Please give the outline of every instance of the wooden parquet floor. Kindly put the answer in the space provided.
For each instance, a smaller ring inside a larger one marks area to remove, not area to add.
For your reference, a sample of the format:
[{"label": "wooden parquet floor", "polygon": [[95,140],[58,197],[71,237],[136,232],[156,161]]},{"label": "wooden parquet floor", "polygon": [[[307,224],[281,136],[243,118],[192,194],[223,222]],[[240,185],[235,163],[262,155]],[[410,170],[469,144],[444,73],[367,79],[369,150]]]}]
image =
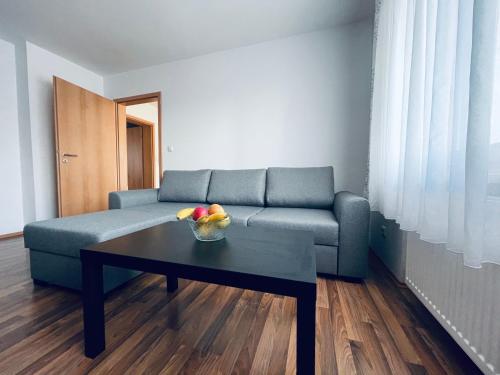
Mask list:
[{"label": "wooden parquet floor", "polygon": [[[0,374],[268,374],[295,374],[295,300],[291,298],[179,279],[179,290],[167,295],[164,276],[144,274],[110,294],[105,301],[107,350],[92,361],[83,355],[81,302],[78,293],[51,286],[34,286],[29,276],[29,259],[21,238],[0,241]],[[407,288],[396,283],[374,256],[369,277],[362,284],[335,279],[318,278],[316,361],[316,374],[472,374],[481,373]]]}]

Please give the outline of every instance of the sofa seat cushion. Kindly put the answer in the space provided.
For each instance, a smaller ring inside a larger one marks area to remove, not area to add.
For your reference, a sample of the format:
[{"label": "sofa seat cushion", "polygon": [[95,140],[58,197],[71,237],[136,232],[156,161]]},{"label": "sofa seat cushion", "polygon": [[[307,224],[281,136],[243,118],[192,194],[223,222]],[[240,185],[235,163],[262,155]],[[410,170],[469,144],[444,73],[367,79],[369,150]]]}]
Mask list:
[{"label": "sofa seat cushion", "polygon": [[331,209],[333,205],[334,195],[334,188],[333,167],[311,167],[309,168],[268,168],[267,173],[266,204],[271,207],[289,207],[304,208]]},{"label": "sofa seat cushion", "polygon": [[[175,202],[160,202],[156,203],[127,208],[126,210],[141,211],[148,212],[163,217],[167,221],[171,221],[176,220],[176,213],[180,210],[184,208],[202,206],[206,207],[209,205],[205,203],[191,203],[187,202],[183,203]],[[249,218],[255,215],[259,212],[263,210],[263,207],[228,205],[223,205],[224,210],[231,215],[233,224],[246,226]]]},{"label": "sofa seat cushion", "polygon": [[121,209],[104,211],[80,215],[34,222],[25,226],[24,231],[25,246],[29,248],[73,257],[79,257],[80,249],[85,246],[114,238],[166,222],[171,218],[167,212],[161,212],[136,209]]},{"label": "sofa seat cushion", "polygon": [[205,202],[206,200],[209,183],[211,174],[211,170],[197,170],[193,171],[171,170],[164,171],[162,182],[159,190],[158,197],[158,201],[169,202]]},{"label": "sofa seat cushion", "polygon": [[148,213],[159,218],[162,218],[166,221],[171,221],[176,220],[176,213],[180,210],[186,208],[202,206],[207,207],[207,203],[185,202],[158,202],[154,203],[135,206],[123,209],[129,211],[134,211]]},{"label": "sofa seat cushion", "polygon": [[214,203],[236,205],[259,206],[264,206],[264,202],[266,183],[266,169],[249,169],[247,170],[213,170],[211,176],[207,198],[207,202]]},{"label": "sofa seat cushion", "polygon": [[231,215],[232,223],[237,225],[241,225],[248,226],[248,220],[252,217],[260,212],[265,208],[261,207],[247,206],[227,205],[224,205],[223,207],[227,213]]},{"label": "sofa seat cushion", "polygon": [[321,245],[338,246],[338,239],[339,225],[331,210],[295,208],[282,208],[268,207],[249,219],[248,226],[258,226],[270,228],[275,228],[312,231],[314,235],[315,244]]}]

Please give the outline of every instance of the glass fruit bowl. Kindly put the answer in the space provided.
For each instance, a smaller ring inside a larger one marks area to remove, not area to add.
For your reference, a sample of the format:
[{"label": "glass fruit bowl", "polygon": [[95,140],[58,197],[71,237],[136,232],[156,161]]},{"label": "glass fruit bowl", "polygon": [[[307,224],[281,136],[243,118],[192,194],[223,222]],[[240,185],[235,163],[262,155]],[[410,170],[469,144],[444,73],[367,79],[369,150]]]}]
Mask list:
[{"label": "glass fruit bowl", "polygon": [[197,240],[202,241],[216,241],[225,238],[225,231],[231,222],[231,217],[228,215],[225,219],[218,221],[208,222],[204,222],[199,220],[195,221],[190,217],[186,219],[193,233]]}]

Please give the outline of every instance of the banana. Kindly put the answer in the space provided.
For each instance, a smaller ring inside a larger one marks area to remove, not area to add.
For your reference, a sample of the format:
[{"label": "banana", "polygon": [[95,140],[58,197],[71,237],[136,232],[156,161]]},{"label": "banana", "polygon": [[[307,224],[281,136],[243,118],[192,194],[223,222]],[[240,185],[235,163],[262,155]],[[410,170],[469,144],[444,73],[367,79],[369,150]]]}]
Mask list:
[{"label": "banana", "polygon": [[231,222],[229,217],[226,217],[226,218],[215,223],[215,224],[219,229],[223,229],[229,226]]},{"label": "banana", "polygon": [[226,215],[228,214],[219,212],[217,213],[211,214],[208,218],[208,222],[217,222],[223,220],[228,216]]},{"label": "banana", "polygon": [[204,224],[208,222],[209,221],[209,217],[210,216],[206,215],[201,217],[195,222],[198,224]]},{"label": "banana", "polygon": [[177,220],[181,221],[186,219],[192,215],[194,211],[194,208],[186,208],[179,210],[176,215],[177,219]]}]

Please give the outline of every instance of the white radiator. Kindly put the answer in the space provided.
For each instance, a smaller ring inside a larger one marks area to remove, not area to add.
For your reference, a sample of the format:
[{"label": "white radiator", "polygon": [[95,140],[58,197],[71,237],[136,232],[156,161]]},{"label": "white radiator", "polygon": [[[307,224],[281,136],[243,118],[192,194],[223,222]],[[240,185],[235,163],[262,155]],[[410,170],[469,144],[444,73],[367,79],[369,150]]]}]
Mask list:
[{"label": "white radiator", "polygon": [[408,232],[406,262],[406,283],[429,310],[485,374],[500,375],[500,265],[485,264],[482,269],[474,269],[463,266],[462,256],[444,249],[443,245],[435,245],[419,240],[417,234]]}]

